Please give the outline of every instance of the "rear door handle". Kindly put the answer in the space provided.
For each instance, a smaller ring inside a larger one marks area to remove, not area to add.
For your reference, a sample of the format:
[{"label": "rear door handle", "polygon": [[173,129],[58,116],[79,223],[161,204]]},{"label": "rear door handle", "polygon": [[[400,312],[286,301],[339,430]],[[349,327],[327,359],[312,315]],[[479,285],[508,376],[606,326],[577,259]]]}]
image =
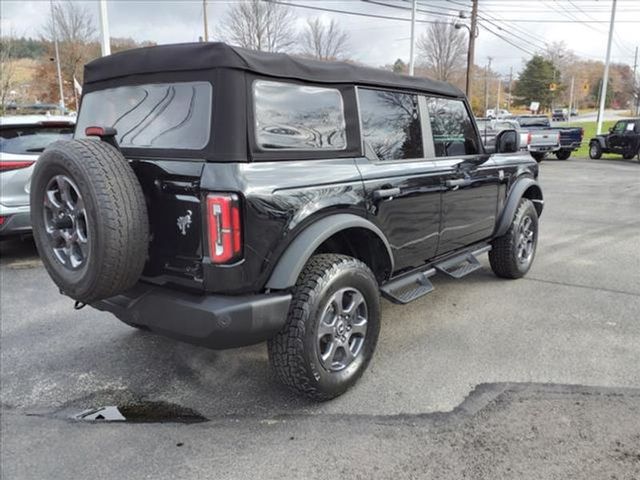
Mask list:
[{"label": "rear door handle", "polygon": [[472,181],[473,180],[469,179],[463,178],[465,179],[450,179],[445,181],[445,185],[449,188],[454,189],[456,189],[460,187],[471,185]]},{"label": "rear door handle", "polygon": [[397,188],[393,188],[381,189],[373,191],[373,198],[376,200],[388,198],[400,195],[401,191],[400,188],[396,187]]}]

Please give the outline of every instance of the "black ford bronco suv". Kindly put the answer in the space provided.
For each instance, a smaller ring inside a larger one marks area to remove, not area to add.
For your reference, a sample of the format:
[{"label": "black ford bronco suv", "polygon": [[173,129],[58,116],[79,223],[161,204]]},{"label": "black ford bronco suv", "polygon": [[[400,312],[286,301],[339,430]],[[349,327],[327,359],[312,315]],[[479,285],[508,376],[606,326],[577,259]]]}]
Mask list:
[{"label": "black ford bronco suv", "polygon": [[480,267],[477,256],[488,251],[492,269],[500,277],[519,278],[528,271],[534,258],[543,201],[536,161],[519,151],[517,132],[511,129],[499,133],[494,153],[485,150],[465,96],[450,84],[342,63],[321,62],[246,50],[215,42],[151,47],[118,53],[87,64],[75,139],[51,144],[37,162],[31,186],[32,221],[38,250],[49,273],[64,295],[112,314],[129,325],[211,348],[228,348],[268,341],[269,357],[278,379],[295,390],[320,401],[340,395],[362,375],[374,352],[380,327],[380,295],[403,305],[433,290],[429,278],[437,272],[459,278]]}]

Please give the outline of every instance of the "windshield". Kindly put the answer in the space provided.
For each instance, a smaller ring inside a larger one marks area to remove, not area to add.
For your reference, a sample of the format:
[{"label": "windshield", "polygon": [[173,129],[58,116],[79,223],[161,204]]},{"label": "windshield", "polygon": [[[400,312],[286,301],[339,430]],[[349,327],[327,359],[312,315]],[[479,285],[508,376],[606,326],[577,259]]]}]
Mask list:
[{"label": "windshield", "polygon": [[73,134],[73,126],[54,127],[31,125],[3,127],[0,130],[0,150],[2,153],[23,154],[37,154],[43,152],[46,147],[51,143],[60,140],[70,139]]},{"label": "windshield", "polygon": [[207,82],[187,82],[181,83],[135,85],[97,91],[86,94],[82,101],[76,137],[84,139],[86,126],[114,127],[117,131],[116,138],[120,146],[126,148],[165,148],[195,150],[202,150],[209,142],[212,102],[212,85]]}]

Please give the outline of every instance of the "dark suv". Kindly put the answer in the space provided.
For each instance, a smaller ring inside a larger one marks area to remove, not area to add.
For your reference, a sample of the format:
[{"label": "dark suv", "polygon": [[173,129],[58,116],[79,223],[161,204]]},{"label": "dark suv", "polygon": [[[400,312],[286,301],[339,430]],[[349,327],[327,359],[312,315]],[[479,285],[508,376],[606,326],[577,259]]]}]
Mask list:
[{"label": "dark suv", "polygon": [[50,145],[37,164],[31,188],[32,216],[37,246],[50,275],[63,293],[75,299],[77,309],[85,304],[112,313],[127,324],[212,348],[230,348],[268,340],[269,356],[278,378],[295,390],[318,400],[340,395],[362,375],[374,352],[380,327],[380,294],[397,303],[409,302],[433,290],[429,278],[437,272],[459,278],[480,267],[477,256],[488,251],[492,268],[500,277],[519,278],[529,270],[535,254],[539,218],[543,205],[536,161],[519,152],[517,132],[510,130],[499,133],[494,153],[485,152],[464,94],[449,84],[342,63],[321,62],[257,52],[215,43],[160,46],[123,52],[88,63],[75,139]]},{"label": "dark suv", "polygon": [[589,155],[591,159],[600,159],[603,153],[608,153],[621,154],[623,158],[629,160],[636,156],[640,157],[640,118],[617,121],[615,125],[611,127],[608,134],[598,135],[590,140],[589,149]]}]

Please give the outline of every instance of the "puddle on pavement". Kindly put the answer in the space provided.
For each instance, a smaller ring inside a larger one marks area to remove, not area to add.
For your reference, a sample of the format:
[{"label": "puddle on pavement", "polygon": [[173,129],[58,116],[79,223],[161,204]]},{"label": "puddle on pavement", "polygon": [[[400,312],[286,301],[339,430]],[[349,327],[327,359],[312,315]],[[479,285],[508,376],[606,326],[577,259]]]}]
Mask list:
[{"label": "puddle on pavement", "polygon": [[149,401],[126,404],[115,406],[106,406],[89,409],[74,415],[74,419],[82,421],[99,423],[105,422],[161,423],[197,423],[209,420],[196,411],[182,406],[166,402],[153,402]]}]

